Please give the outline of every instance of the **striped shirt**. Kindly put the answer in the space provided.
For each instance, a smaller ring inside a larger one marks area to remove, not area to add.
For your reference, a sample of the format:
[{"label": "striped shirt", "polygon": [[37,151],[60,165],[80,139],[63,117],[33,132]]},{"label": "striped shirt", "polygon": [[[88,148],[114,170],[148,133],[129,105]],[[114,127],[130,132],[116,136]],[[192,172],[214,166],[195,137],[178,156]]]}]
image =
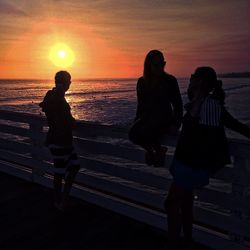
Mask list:
[{"label": "striped shirt", "polygon": [[208,96],[208,97],[205,98],[201,106],[200,113],[200,117],[199,124],[205,125],[208,126],[219,127],[220,125],[221,115],[222,109],[219,101]]}]

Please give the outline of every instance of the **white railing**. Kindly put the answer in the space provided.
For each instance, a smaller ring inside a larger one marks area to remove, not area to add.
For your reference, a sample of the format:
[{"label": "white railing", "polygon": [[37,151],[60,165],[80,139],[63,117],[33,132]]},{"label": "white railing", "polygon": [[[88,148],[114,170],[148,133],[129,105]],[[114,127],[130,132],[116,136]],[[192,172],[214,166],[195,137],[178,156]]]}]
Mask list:
[{"label": "white railing", "polygon": [[[163,202],[171,182],[171,177],[168,172],[167,165],[171,162],[177,138],[169,137],[165,140],[169,148],[166,168],[157,168],[149,167],[144,164],[144,152],[127,141],[127,131],[121,128],[84,122],[77,122],[74,141],[81,161],[81,168],[74,185],[72,195],[87,201],[133,218],[161,229],[166,229],[166,217],[163,207]],[[216,249],[250,249],[250,150],[250,141],[230,140],[230,147],[233,164],[224,168],[212,179],[208,187],[196,192],[194,238],[201,243]],[[0,170],[5,172],[48,187],[52,186],[52,177],[50,169],[51,162],[49,152],[44,145],[46,125],[44,117],[40,117],[16,112],[0,111]]]}]

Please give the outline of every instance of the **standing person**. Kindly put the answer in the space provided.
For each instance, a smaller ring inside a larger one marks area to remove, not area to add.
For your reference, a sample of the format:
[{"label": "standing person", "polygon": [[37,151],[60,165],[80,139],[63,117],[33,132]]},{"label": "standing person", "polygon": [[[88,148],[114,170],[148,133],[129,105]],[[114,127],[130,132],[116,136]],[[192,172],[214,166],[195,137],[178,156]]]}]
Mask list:
[{"label": "standing person", "polygon": [[[73,142],[72,130],[76,121],[71,114],[70,107],[65,98],[65,92],[69,89],[71,82],[71,75],[66,71],[58,71],[55,76],[55,87],[51,90],[48,91],[43,101],[39,105],[42,109],[43,112],[45,112],[49,128],[46,140],[46,144],[49,148],[54,161],[54,180],[53,184],[54,188],[54,206],[58,209],[63,210],[67,207],[69,195],[74,179],[80,167],[72,142]],[[64,189],[62,185],[63,178],[65,181]]]},{"label": "standing person", "polygon": [[224,126],[242,134],[250,139],[250,128],[233,118],[224,107],[225,94],[222,88],[222,82],[217,79],[217,75],[213,68],[209,67],[198,67],[191,76],[188,91],[189,102],[186,106],[187,111],[183,119],[183,125],[176,149],[173,162],[170,168],[170,171],[173,177],[173,182],[170,188],[167,199],[165,201],[165,208],[168,215],[168,249],[173,250],[177,249],[178,237],[182,228],[188,249],[188,245],[192,245],[193,190],[209,184],[209,177],[219,169],[225,165],[230,163],[230,156]]},{"label": "standing person", "polygon": [[166,148],[161,145],[161,140],[164,134],[169,133],[175,134],[180,127],[183,113],[182,101],[177,81],[175,77],[165,72],[164,69],[166,63],[164,59],[163,53],[157,50],[151,50],[147,55],[145,59],[143,76],[138,79],[137,86],[137,108],[135,121],[129,132],[129,139],[134,143],[140,146],[146,150],[145,158],[147,165],[153,165],[156,167],[164,166]]}]

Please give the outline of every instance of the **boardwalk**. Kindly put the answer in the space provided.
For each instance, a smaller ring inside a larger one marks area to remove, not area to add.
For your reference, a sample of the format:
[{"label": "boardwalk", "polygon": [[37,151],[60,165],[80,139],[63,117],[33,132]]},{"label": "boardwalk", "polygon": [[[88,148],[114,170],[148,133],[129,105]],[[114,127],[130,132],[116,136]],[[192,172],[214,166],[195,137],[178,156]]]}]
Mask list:
[{"label": "boardwalk", "polygon": [[[30,183],[14,177],[0,173],[0,219],[1,225],[0,250],[45,250],[66,250],[70,249],[75,250],[126,250],[130,249],[145,250],[156,250],[164,249],[164,245],[166,241],[165,232],[156,229],[128,218],[79,200],[75,200],[76,206],[70,212],[62,214],[55,211],[51,205],[51,190],[35,184]],[[198,245],[198,249],[208,249]]]},{"label": "boardwalk", "polygon": [[[166,230],[166,215],[164,210],[163,203],[172,180],[167,167],[171,163],[177,137],[165,138],[164,142],[169,148],[165,168],[157,169],[144,165],[144,152],[130,143],[127,139],[127,131],[123,128],[83,122],[78,122],[75,132],[74,140],[81,164],[81,170],[77,176],[71,195],[79,199],[78,204],[74,209],[71,214],[57,214],[51,206],[51,193],[48,188],[52,188],[52,180],[51,157],[48,151],[44,146],[45,133],[47,128],[43,117],[20,113],[0,110],[0,171],[22,179],[27,182],[5,176],[1,182],[1,225],[0,250],[5,249],[114,249],[162,249],[166,241],[164,232],[159,230]],[[250,226],[249,222],[250,214],[250,185],[250,142],[240,140],[230,140],[230,149],[232,160],[232,164],[225,167],[211,179],[211,183],[206,188],[195,191],[194,224],[194,239],[201,244],[219,250],[250,250]],[[82,202],[88,202],[93,205],[88,205]],[[69,248],[70,243],[75,247]],[[197,249],[205,249],[203,246]]]}]

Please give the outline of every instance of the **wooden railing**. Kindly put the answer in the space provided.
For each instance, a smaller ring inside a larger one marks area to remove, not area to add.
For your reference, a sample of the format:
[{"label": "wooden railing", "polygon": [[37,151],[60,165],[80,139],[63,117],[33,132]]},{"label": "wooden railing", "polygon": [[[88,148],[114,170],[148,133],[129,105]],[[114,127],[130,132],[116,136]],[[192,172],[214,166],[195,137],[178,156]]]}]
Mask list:
[{"label": "wooden railing", "polygon": [[[77,177],[71,195],[151,225],[165,230],[167,225],[165,213],[163,207],[163,202],[172,180],[167,167],[171,162],[177,138],[169,137],[164,140],[169,149],[165,168],[155,168],[144,165],[144,152],[129,142],[127,138],[127,131],[121,128],[84,122],[78,122],[76,127],[74,140],[81,163],[81,169]],[[195,214],[194,237],[196,241],[216,249],[250,249],[250,145],[249,141],[230,140],[230,147],[233,164],[225,167],[212,179],[209,186],[195,193]],[[52,179],[50,154],[44,144],[46,129],[45,118],[22,113],[4,111],[0,111],[0,170],[5,172],[48,187],[52,187]]]}]

